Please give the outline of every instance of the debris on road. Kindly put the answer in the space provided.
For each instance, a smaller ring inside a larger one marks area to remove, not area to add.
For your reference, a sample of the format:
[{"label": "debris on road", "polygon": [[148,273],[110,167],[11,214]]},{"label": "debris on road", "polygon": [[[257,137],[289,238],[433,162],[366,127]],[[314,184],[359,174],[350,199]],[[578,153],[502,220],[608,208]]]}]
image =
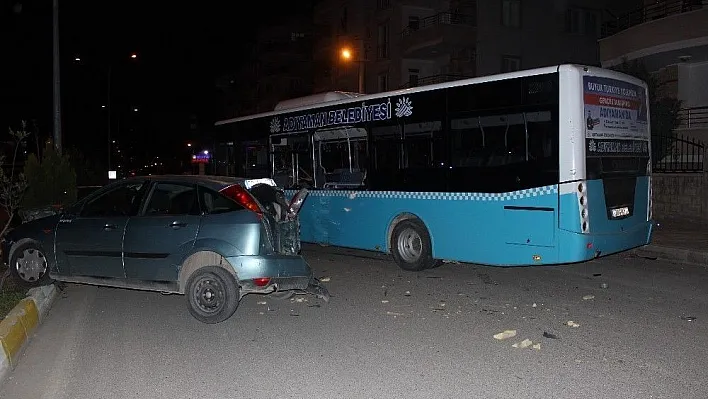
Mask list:
[{"label": "debris on road", "polygon": [[[524,340],[518,343],[514,343],[511,347],[524,349],[529,347],[533,345],[533,343],[532,341],[528,339],[524,339]],[[539,348],[540,350],[540,345]]]},{"label": "debris on road", "polygon": [[541,344],[539,343],[535,343],[537,344],[532,345],[532,348],[536,350],[540,350],[541,348]]},{"label": "debris on road", "polygon": [[553,339],[558,339],[560,338],[556,335],[552,333],[546,332],[544,330],[543,336],[544,338]]},{"label": "debris on road", "polygon": [[533,308],[536,308],[537,306],[536,302],[535,304],[534,302],[532,305]]},{"label": "debris on road", "polygon": [[411,296],[411,295],[410,291],[406,291],[404,294],[404,296]]},{"label": "debris on road", "polygon": [[331,278],[329,277],[323,277],[318,280],[321,282],[330,282]]},{"label": "debris on road", "polygon": [[390,302],[387,300],[383,300],[382,299],[381,303],[385,304]]},{"label": "debris on road", "polygon": [[387,315],[391,315],[395,317],[399,316],[403,316],[405,314],[397,312],[387,311],[386,313]]},{"label": "debris on road", "polygon": [[265,305],[268,303],[265,301],[258,301],[257,304],[260,305]]},{"label": "debris on road", "polygon": [[581,325],[577,323],[571,320],[571,321],[566,322],[566,325],[571,327],[576,328],[580,326]]},{"label": "debris on road", "polygon": [[595,296],[593,295],[586,295],[581,298],[584,300],[591,300],[595,298]]},{"label": "debris on road", "polygon": [[506,330],[502,332],[494,335],[493,338],[499,340],[504,340],[516,336],[517,332],[516,330]]},{"label": "debris on road", "polygon": [[691,322],[696,320],[696,317],[690,316],[681,316],[680,318],[685,321]]},{"label": "debris on road", "polygon": [[609,288],[608,287],[608,284],[604,282],[600,284],[600,288],[605,289]]}]

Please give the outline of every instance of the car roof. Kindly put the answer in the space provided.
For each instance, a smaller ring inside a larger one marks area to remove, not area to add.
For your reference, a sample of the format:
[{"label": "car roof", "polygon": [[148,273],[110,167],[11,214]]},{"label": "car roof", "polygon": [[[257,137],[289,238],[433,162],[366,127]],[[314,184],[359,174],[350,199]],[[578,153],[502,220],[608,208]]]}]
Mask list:
[{"label": "car roof", "polygon": [[198,184],[205,186],[212,189],[219,190],[225,187],[235,184],[243,185],[247,179],[239,177],[204,175],[151,175],[149,176],[141,176],[129,177],[122,180],[124,182],[128,181],[147,180],[158,182],[180,182]]}]

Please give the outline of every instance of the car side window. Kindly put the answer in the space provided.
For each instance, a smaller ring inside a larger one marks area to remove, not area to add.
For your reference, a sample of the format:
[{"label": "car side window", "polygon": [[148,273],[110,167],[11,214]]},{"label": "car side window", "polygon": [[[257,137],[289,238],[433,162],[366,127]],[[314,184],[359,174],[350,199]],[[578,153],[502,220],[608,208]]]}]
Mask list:
[{"label": "car side window", "polygon": [[158,183],[153,189],[147,204],[145,212],[145,216],[174,215],[200,215],[197,199],[197,191],[195,186],[188,184],[166,183]]},{"label": "car side window", "polygon": [[206,214],[217,214],[243,210],[244,207],[220,193],[216,191],[200,186],[199,190],[200,192],[200,200],[202,207],[202,211]]},{"label": "car side window", "polygon": [[142,198],[143,189],[147,184],[143,181],[140,181],[123,184],[100,195],[86,203],[81,211],[80,217],[92,218],[93,217],[109,217],[132,216],[136,215]]}]

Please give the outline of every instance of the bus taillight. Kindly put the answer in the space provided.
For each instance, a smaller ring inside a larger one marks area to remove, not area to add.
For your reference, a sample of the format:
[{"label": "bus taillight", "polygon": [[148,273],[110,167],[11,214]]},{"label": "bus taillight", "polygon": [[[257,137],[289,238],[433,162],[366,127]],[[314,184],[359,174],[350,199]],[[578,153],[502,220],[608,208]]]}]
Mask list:
[{"label": "bus taillight", "polygon": [[586,185],[582,182],[577,185],[578,194],[577,192],[580,212],[581,226],[581,231],[586,234],[589,230],[588,206],[587,201]]}]

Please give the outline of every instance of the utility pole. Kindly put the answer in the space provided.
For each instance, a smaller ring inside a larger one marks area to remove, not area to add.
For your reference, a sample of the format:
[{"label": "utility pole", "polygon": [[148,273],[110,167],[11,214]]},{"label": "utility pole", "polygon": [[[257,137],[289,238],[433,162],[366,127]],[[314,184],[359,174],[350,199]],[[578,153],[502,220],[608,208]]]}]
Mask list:
[{"label": "utility pole", "polygon": [[54,110],[53,123],[53,133],[55,149],[60,156],[62,153],[62,143],[61,120],[61,104],[60,81],[59,33],[58,4],[58,0],[53,0],[53,106]]}]

